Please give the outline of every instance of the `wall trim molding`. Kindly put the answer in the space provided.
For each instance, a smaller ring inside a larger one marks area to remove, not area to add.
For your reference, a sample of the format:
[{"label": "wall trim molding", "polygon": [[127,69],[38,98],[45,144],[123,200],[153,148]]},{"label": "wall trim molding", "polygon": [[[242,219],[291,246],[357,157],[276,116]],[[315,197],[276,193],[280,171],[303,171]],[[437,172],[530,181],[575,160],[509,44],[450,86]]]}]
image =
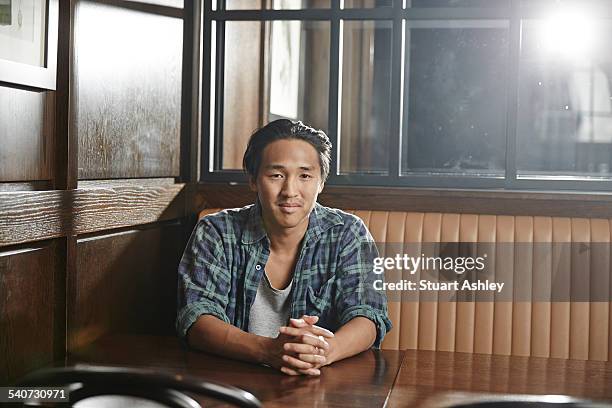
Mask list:
[{"label": "wall trim molding", "polygon": [[0,246],[4,246],[67,236],[74,236],[93,232],[132,226],[179,218],[185,216],[185,206],[186,184],[138,185],[136,180],[130,184],[126,183],[114,187],[107,182],[97,185],[92,182],[87,183],[87,187],[70,190],[0,192]]}]

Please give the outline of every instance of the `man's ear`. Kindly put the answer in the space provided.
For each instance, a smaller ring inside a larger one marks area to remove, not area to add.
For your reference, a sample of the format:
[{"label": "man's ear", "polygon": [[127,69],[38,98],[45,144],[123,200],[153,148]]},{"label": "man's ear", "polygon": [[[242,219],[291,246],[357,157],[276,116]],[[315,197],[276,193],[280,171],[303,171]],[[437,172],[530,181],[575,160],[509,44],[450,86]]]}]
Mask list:
[{"label": "man's ear", "polygon": [[326,183],[322,182],[321,182],[319,186],[318,193],[319,194],[321,193],[324,187],[324,184]]},{"label": "man's ear", "polygon": [[254,177],[250,175],[248,176],[249,180],[249,186],[251,191],[256,192],[257,192],[257,188],[256,181],[255,177]]}]

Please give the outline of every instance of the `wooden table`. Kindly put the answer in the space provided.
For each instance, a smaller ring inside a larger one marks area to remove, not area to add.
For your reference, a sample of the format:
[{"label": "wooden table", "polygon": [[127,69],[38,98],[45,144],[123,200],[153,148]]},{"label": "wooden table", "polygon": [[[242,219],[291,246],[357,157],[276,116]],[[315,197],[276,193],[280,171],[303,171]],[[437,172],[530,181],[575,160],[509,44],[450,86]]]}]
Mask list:
[{"label": "wooden table", "polygon": [[214,381],[234,385],[251,392],[263,402],[266,407],[379,407],[383,406],[390,393],[402,360],[403,352],[386,350],[371,350],[323,369],[324,373],[319,377],[291,377],[271,368],[235,361],[185,349],[180,344],[177,338],[169,337],[116,335],[103,338],[71,355],[67,364],[86,363],[108,365],[142,367],[180,374],[186,374],[199,377],[203,380]]},{"label": "wooden table", "polygon": [[401,367],[387,405],[393,407],[413,406],[418,407],[448,407],[451,400],[455,403],[475,399],[483,399],[492,394],[516,394],[565,395],[594,400],[603,400],[612,403],[612,364],[607,362],[585,361],[545,358],[490,355],[429,351],[406,350]]},{"label": "wooden table", "polygon": [[319,378],[289,377],[270,368],[239,362],[185,349],[175,337],[113,335],[103,338],[71,355],[67,364],[86,363],[124,366],[145,367],[166,372],[192,375],[202,379],[234,385],[252,392],[268,407],[284,406],[301,407],[323,406],[328,407],[445,407],[459,402],[480,399],[496,394],[563,394],[595,400],[612,401],[612,363],[524,357],[495,356],[476,354],[409,350],[405,351],[371,350],[323,369]]}]

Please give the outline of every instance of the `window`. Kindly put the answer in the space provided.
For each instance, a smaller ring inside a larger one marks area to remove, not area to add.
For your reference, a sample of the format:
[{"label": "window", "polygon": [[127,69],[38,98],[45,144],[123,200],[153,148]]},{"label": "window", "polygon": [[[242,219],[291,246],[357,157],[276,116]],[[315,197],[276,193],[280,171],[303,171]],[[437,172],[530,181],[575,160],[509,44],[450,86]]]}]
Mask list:
[{"label": "window", "polygon": [[331,174],[328,183],[389,186],[612,191],[612,59],[606,51],[606,39],[612,37],[612,21],[605,18],[612,10],[612,3],[602,1],[540,0],[220,0],[205,5],[204,22],[203,110],[211,119],[203,129],[203,180],[245,181],[240,173],[242,156],[250,134],[257,128],[279,117],[298,119],[327,132],[334,146]]}]

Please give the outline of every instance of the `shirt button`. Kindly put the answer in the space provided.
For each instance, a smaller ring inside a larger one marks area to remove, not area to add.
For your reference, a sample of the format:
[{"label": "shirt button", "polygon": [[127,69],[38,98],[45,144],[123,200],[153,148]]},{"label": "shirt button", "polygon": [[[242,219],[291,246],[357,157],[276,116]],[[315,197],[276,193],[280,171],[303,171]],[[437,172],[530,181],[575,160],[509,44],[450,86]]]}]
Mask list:
[{"label": "shirt button", "polygon": [[258,270],[261,270],[261,265],[257,264],[259,265],[256,265],[255,269],[256,267],[256,270],[260,271]]}]

